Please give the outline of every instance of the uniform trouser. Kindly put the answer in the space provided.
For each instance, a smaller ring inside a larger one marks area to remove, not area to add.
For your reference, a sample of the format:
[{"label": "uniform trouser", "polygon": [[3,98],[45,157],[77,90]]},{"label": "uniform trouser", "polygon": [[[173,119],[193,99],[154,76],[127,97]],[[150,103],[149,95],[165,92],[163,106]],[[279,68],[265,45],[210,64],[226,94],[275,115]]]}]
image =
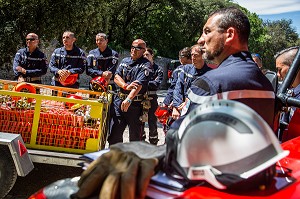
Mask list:
[{"label": "uniform trouser", "polygon": [[141,115],[142,110],[142,106],[140,102],[137,102],[133,101],[129,108],[127,112],[125,112],[113,113],[111,123],[111,129],[110,134],[108,138],[108,141],[110,145],[120,142],[123,142],[123,134],[127,125],[128,125],[129,129],[129,141],[138,141],[142,140],[142,135],[143,123],[138,119]]},{"label": "uniform trouser", "polygon": [[157,122],[157,117],[155,116],[155,112],[158,106],[158,101],[157,103],[158,96],[156,95],[149,95],[149,97],[154,98],[150,100],[151,104],[151,108],[149,109],[148,116],[149,133],[149,139],[153,138],[154,139],[158,139]]}]

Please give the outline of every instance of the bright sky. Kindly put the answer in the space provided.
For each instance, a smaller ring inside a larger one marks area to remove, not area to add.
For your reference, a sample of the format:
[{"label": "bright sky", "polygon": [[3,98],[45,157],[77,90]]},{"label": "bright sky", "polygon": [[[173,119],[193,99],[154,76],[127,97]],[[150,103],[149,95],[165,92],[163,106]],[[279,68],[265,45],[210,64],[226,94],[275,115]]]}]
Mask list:
[{"label": "bright sky", "polygon": [[300,35],[300,0],[233,0],[233,2],[237,3],[241,6],[244,7],[251,12],[254,13],[258,14],[261,19],[265,20],[271,20],[290,19],[293,21],[292,26],[295,28],[299,35]]}]

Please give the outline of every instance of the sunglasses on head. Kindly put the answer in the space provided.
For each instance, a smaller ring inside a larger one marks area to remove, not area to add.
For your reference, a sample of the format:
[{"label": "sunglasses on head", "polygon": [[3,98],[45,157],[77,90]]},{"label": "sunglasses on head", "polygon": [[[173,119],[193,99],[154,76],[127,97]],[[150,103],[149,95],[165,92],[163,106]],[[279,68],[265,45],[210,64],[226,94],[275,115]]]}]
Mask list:
[{"label": "sunglasses on head", "polygon": [[131,46],[131,50],[132,49],[139,51],[145,48],[142,47],[136,46]]},{"label": "sunglasses on head", "polygon": [[261,59],[261,56],[259,54],[255,53],[254,54],[253,52],[252,57],[256,57],[260,59]]},{"label": "sunglasses on head", "polygon": [[34,38],[26,38],[26,41],[33,41],[37,39]]}]

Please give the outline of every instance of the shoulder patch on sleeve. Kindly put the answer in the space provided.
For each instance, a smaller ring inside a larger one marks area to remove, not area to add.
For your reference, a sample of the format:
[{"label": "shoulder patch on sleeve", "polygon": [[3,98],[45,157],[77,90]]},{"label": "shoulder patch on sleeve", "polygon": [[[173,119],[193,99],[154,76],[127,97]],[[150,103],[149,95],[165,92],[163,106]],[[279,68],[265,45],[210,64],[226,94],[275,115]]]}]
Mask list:
[{"label": "shoulder patch on sleeve", "polygon": [[200,78],[196,79],[193,83],[193,85],[194,85],[206,91],[206,92],[210,92],[210,88],[207,82],[204,80]]}]

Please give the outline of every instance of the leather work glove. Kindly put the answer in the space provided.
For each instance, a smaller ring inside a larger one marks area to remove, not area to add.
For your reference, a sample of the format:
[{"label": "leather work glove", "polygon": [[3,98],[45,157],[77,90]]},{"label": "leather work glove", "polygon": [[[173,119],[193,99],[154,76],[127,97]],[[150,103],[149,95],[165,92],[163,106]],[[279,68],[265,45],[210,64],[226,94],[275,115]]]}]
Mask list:
[{"label": "leather work glove", "polygon": [[[151,145],[145,142],[131,142],[129,143],[122,143],[111,146],[110,151],[104,154],[90,164],[88,168],[82,174],[78,184],[79,190],[76,195],[79,198],[85,198],[99,194],[99,198],[104,199],[113,199],[118,198],[125,199],[144,198],[146,195],[146,191],[150,181],[150,179],[154,174],[155,168],[158,164],[159,160],[165,155],[165,147]],[[133,153],[138,151],[141,155]]]}]

